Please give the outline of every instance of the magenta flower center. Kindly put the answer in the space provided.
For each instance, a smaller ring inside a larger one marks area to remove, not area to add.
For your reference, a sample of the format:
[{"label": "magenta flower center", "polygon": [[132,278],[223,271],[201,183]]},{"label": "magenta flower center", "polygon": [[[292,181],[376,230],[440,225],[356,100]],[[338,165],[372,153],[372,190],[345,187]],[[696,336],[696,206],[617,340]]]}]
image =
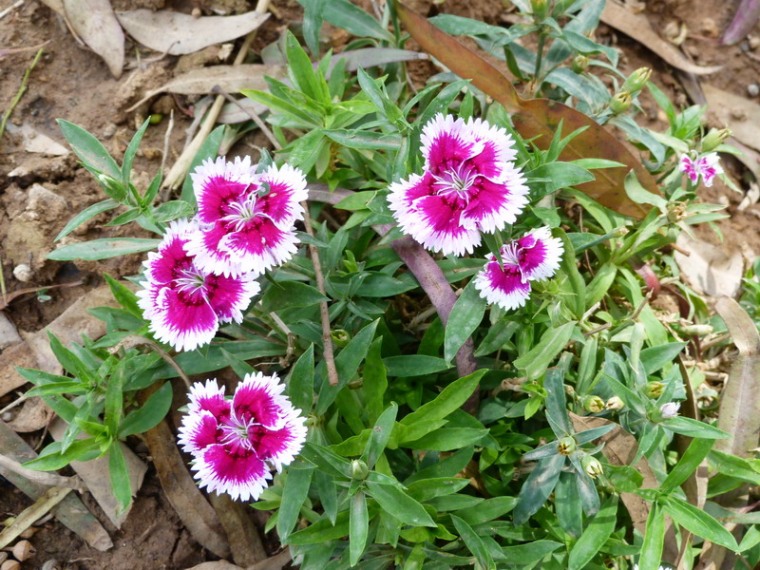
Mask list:
[{"label": "magenta flower center", "polygon": [[475,182],[479,174],[476,170],[468,167],[464,164],[460,164],[446,170],[441,175],[432,173],[435,179],[434,186],[438,188],[438,195],[445,196],[453,194],[458,197],[463,197],[465,201],[469,201],[469,197],[468,192]]},{"label": "magenta flower center", "polygon": [[252,418],[247,419],[241,418],[236,418],[234,415],[229,417],[227,421],[220,426],[222,433],[220,443],[242,449],[248,452],[255,453],[255,446],[256,442],[251,440],[250,435],[259,424]]},{"label": "magenta flower center", "polygon": [[229,203],[230,213],[222,217],[221,221],[233,226],[234,231],[240,231],[245,227],[247,223],[258,215],[260,215],[256,210],[257,194],[254,192],[244,196],[242,200]]},{"label": "magenta flower center", "polygon": [[199,295],[205,299],[207,298],[206,280],[206,276],[195,268],[191,267],[180,270],[175,282],[178,292],[190,296]]}]

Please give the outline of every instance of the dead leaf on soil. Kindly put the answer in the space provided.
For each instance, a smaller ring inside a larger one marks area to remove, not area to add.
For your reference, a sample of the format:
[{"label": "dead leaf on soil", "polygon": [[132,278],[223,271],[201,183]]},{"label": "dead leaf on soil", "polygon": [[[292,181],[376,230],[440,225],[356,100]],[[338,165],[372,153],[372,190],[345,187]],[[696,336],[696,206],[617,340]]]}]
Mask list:
[{"label": "dead leaf on soil", "polygon": [[220,522],[214,510],[205,498],[194,482],[177,447],[175,438],[166,422],[163,421],[143,435],[144,440],[149,449],[163,489],[169,501],[184,525],[197,542],[222,559],[230,555],[230,548]]},{"label": "dead leaf on soil", "polygon": [[18,433],[27,433],[39,430],[46,426],[54,416],[54,412],[46,405],[40,397],[35,397],[25,401],[22,408],[13,420],[7,423],[9,427]]},{"label": "dead leaf on soil", "polygon": [[515,127],[524,138],[531,139],[541,148],[548,147],[561,121],[563,125],[563,134],[567,134],[585,126],[584,131],[569,142],[561,156],[564,161],[585,157],[604,158],[622,163],[625,167],[594,170],[596,180],[577,187],[604,205],[626,215],[642,218],[649,209],[632,201],[624,191],[624,180],[629,171],[633,169],[642,185],[653,193],[660,195],[656,181],[637,158],[613,135],[584,114],[563,104],[545,99],[524,100],[519,97],[509,78],[485,59],[433,25],[424,18],[397,1],[399,18],[419,45],[460,77],[471,80],[473,85],[500,103],[511,113]]},{"label": "dead leaf on soil", "polygon": [[[0,350],[1,351],[8,347],[23,342],[15,326],[7,317],[3,312],[0,312]],[[2,308],[2,297],[0,297],[0,311]]]},{"label": "dead leaf on soil", "polygon": [[754,149],[760,151],[760,131],[757,126],[760,122],[760,106],[744,97],[727,92],[708,84],[703,84],[702,86],[708,105],[708,112],[716,118],[719,123],[729,128],[736,139]]},{"label": "dead leaf on soil", "polygon": [[[111,548],[113,544],[108,534],[97,519],[90,513],[79,498],[73,494],[69,494],[51,511],[61,523],[79,536],[92,547],[100,551],[105,551]],[[33,459],[38,456],[29,445],[6,425],[0,421],[0,453],[18,462],[25,462]],[[33,500],[39,499],[49,487],[29,480],[22,476],[0,467],[0,474]]]},{"label": "dead leaf on soil", "polygon": [[121,77],[124,61],[124,34],[112,9],[110,0],[63,0],[63,6],[68,23],[79,37],[98,55],[106,62],[112,75],[116,78]]},{"label": "dead leaf on soil", "polygon": [[606,3],[601,16],[601,21],[636,40],[643,46],[651,50],[672,66],[687,72],[699,75],[704,75],[714,73],[720,70],[724,66],[699,66],[690,61],[670,43],[662,39],[651,26],[645,14],[636,14],[611,0]]},{"label": "dead leaf on soil", "polygon": [[[690,284],[701,292],[711,296],[735,296],[740,289],[744,268],[743,258],[740,251],[727,252],[725,248],[716,246],[704,241],[690,237],[686,232],[682,232],[677,239],[676,246],[675,259],[682,273]],[[690,255],[685,255],[680,251],[688,251]]]},{"label": "dead leaf on soil", "polygon": [[186,569],[189,570],[245,570],[245,569],[237,565],[231,563],[225,560],[205,562]]},{"label": "dead leaf on soil", "polygon": [[[117,528],[121,528],[122,523],[126,520],[132,505],[123,511],[113,493],[109,473],[109,459],[107,455],[93,460],[83,462],[73,461],[69,465],[80,477],[93,497],[111,522]],[[134,497],[141,486],[147,469],[145,463],[141,460],[124,444],[119,441],[126,463],[132,496]],[[57,418],[49,425],[49,432],[58,442],[63,438],[67,425],[62,419]]]},{"label": "dead leaf on soil", "polygon": [[132,111],[159,93],[166,92],[181,94],[210,94],[216,86],[226,93],[237,93],[244,89],[267,90],[267,85],[264,79],[265,76],[280,78],[287,72],[283,66],[276,66],[256,64],[244,64],[242,65],[224,65],[194,69],[186,73],[179,75],[160,87],[149,92],[139,101],[130,107],[127,112]]},{"label": "dead leaf on soil", "polygon": [[217,123],[224,124],[235,124],[251,120],[252,115],[260,115],[268,110],[267,106],[247,98],[243,98],[234,102],[229,102],[224,105],[217,119]]},{"label": "dead leaf on soil", "polygon": [[231,555],[234,562],[246,568],[267,558],[267,554],[264,548],[259,531],[251,517],[251,509],[242,503],[233,501],[228,494],[209,494],[209,499],[218,516],[227,536],[231,551]]},{"label": "dead leaf on soil", "polygon": [[131,11],[119,12],[115,15],[123,27],[137,42],[158,52],[174,55],[189,54],[211,45],[223,43],[245,35],[258,28],[268,19],[269,15],[255,11],[233,16],[212,16],[196,18],[190,15],[171,11],[153,11],[145,9]]}]

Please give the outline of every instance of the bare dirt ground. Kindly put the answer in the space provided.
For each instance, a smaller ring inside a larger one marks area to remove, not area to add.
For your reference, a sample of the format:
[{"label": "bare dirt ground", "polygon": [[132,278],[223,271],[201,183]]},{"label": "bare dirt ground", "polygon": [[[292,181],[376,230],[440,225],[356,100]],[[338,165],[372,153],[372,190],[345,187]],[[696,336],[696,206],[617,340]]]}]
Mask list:
[{"label": "bare dirt ground", "polygon": [[[77,286],[48,289],[49,301],[33,292],[16,296],[0,314],[20,331],[29,333],[42,329],[91,288],[102,283],[103,272],[118,278],[138,273],[141,255],[110,261],[72,264],[47,261],[44,256],[55,248],[53,239],[74,213],[103,198],[100,189],[71,153],[57,157],[46,138],[43,153],[31,141],[37,134],[65,144],[55,120],[61,118],[80,124],[99,138],[119,161],[131,136],[147,113],[174,113],[175,124],[169,140],[168,156],[163,156],[166,120],[148,130],[135,165],[136,180],[147,182],[164,163],[167,169],[182,150],[194,100],[183,96],[161,96],[134,112],[125,111],[148,91],[172,77],[179,65],[203,65],[179,56],[161,56],[128,41],[125,72],[115,80],[99,56],[76,42],[61,18],[40,0],[26,0],[5,14],[0,23],[0,110],[5,111],[14,97],[37,49],[13,51],[46,43],[43,56],[30,75],[28,87],[10,119],[8,130],[0,141],[0,265],[9,295],[27,288],[79,282]],[[129,569],[185,568],[217,558],[198,545],[182,525],[150,468],[130,515],[119,530],[103,518],[93,500],[83,499],[110,532],[115,547],[100,553],[53,519],[41,524],[31,540],[37,552],[22,568]],[[654,0],[636,3],[662,36],[675,38],[685,32],[682,50],[699,65],[724,65],[720,72],[701,78],[702,82],[751,100],[760,71],[760,41],[752,37],[735,46],[720,46],[719,35],[728,23],[738,2],[715,0]],[[727,162],[727,171],[744,193],[734,192],[719,182],[704,196],[705,200],[727,204],[731,218],[720,223],[726,252],[741,251],[747,260],[760,254],[760,207],[755,203],[738,209],[749,187],[746,168],[736,161]],[[690,103],[676,73],[652,51],[604,24],[596,34],[622,50],[625,72],[646,64],[654,69],[653,80],[681,106]],[[412,6],[422,13],[450,12],[496,24],[505,22],[505,4],[497,0],[446,0],[439,2],[416,0]],[[253,46],[253,54],[276,39],[284,28],[299,25],[300,9],[294,0],[273,1],[272,18],[259,30]],[[122,0],[113,4],[120,9],[142,7],[186,11],[199,7],[207,13],[220,6],[239,12],[253,9],[253,2],[169,1]],[[17,514],[32,502],[0,476],[0,520]],[[104,229],[105,214],[74,233],[74,239],[91,239],[134,232],[133,227]],[[647,125],[662,128],[666,125],[650,101],[645,100]],[[32,447],[40,447],[43,431],[23,434]],[[0,397],[0,410],[17,398],[19,390]],[[743,109],[728,109],[732,117],[741,122]],[[134,450],[150,463],[138,441]],[[0,0],[0,12],[15,2]],[[331,38],[337,45],[346,40],[336,33]],[[0,419],[10,422],[15,412],[10,411]],[[277,545],[274,539],[267,546],[272,554]],[[17,269],[21,264],[29,267],[25,274]]]}]

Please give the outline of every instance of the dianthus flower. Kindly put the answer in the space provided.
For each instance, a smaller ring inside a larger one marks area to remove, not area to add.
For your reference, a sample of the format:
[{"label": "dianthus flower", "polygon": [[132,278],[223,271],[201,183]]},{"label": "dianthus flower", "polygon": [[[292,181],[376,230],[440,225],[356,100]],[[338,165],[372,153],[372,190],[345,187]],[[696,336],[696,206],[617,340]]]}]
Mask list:
[{"label": "dianthus flower", "polygon": [[183,449],[193,455],[193,470],[201,488],[206,487],[209,492],[227,493],[235,500],[257,500],[272,478],[271,469],[281,472],[282,468],[292,462],[303,446],[307,431],[304,418],[283,393],[284,386],[276,375],[267,376],[261,373],[247,374],[243,381],[236,387],[232,400],[226,399],[224,387],[219,387],[215,379],[195,383],[190,391],[190,402],[179,431],[179,442]]},{"label": "dianthus flower", "polygon": [[249,157],[228,162],[224,158],[208,159],[191,174],[198,207],[197,217],[202,231],[193,237],[188,246],[188,251],[195,256],[198,266],[209,272],[226,275],[232,275],[250,272],[259,275],[269,268],[284,263],[295,253],[298,241],[293,224],[304,216],[300,203],[309,196],[303,171],[286,164],[279,168],[273,165],[264,172],[258,174]]},{"label": "dianthus flower", "polygon": [[144,317],[150,321],[150,329],[158,340],[168,343],[178,350],[192,350],[211,341],[214,337],[221,323],[234,321],[238,323],[243,320],[243,313],[260,287],[250,274],[235,276],[226,276],[210,274],[197,266],[194,259],[185,249],[192,235],[198,231],[195,223],[185,220],[172,222],[156,252],[149,253],[144,276],[143,289],[138,292],[138,304],[143,311]]},{"label": "dianthus flower", "polygon": [[424,126],[421,138],[424,161],[424,173],[390,185],[389,205],[404,232],[432,251],[460,255],[471,252],[481,241],[481,232],[492,233],[514,222],[527,203],[528,189],[521,171],[513,164],[517,152],[513,149],[514,141],[505,129],[491,126],[481,119],[465,120],[439,114]]},{"label": "dianthus flower", "polygon": [[670,419],[676,417],[680,408],[680,403],[676,402],[670,402],[661,406],[660,410],[660,414],[663,419]]},{"label": "dianthus flower", "polygon": [[710,152],[693,158],[687,154],[682,155],[679,166],[680,171],[686,174],[692,183],[697,183],[701,175],[703,183],[707,187],[711,187],[715,176],[724,172],[719,163],[719,155],[715,152]]},{"label": "dianthus flower", "polygon": [[560,239],[551,237],[551,233],[548,227],[542,227],[526,234],[522,237],[505,245],[500,250],[502,266],[492,253],[488,255],[486,264],[475,278],[475,286],[489,303],[494,303],[507,310],[523,307],[530,294],[531,281],[547,279],[553,275],[559,266],[563,250],[563,245]]}]

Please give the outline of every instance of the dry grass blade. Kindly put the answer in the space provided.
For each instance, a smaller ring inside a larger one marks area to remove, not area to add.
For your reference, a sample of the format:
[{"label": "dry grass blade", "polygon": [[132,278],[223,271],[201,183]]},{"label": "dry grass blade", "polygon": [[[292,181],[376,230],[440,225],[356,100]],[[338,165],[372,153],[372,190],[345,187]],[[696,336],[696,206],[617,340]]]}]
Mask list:
[{"label": "dry grass blade", "polygon": [[15,519],[13,523],[0,533],[0,549],[7,546],[36,521],[40,519],[63,500],[73,489],[70,488],[53,487],[49,489],[33,504],[20,513]]},{"label": "dry grass blade", "polygon": [[636,40],[643,46],[651,50],[672,66],[681,70],[698,75],[704,75],[714,73],[721,70],[723,66],[714,66],[704,67],[694,64],[679,52],[675,46],[663,39],[653,30],[646,17],[641,14],[635,14],[612,0],[606,3],[600,19],[606,24],[618,30]]},{"label": "dry grass blade", "polygon": [[626,215],[642,218],[649,209],[630,200],[624,190],[624,178],[632,168],[642,185],[651,192],[659,194],[656,182],[635,156],[611,134],[585,115],[563,104],[543,99],[524,100],[519,97],[509,78],[485,59],[430,23],[423,17],[398,2],[397,7],[399,18],[420,46],[459,76],[472,81],[473,85],[504,106],[512,114],[515,127],[525,139],[532,139],[541,148],[548,147],[557,128],[562,124],[563,133],[568,134],[580,128],[586,129],[568,144],[560,158],[569,160],[585,157],[603,158],[619,162],[627,166],[595,171],[596,180],[577,187],[604,205]]},{"label": "dry grass blade", "polygon": [[112,10],[110,0],[63,0],[63,5],[66,17],[74,32],[98,55],[105,61],[112,75],[116,78],[121,77],[124,61],[124,35],[121,27]]}]

